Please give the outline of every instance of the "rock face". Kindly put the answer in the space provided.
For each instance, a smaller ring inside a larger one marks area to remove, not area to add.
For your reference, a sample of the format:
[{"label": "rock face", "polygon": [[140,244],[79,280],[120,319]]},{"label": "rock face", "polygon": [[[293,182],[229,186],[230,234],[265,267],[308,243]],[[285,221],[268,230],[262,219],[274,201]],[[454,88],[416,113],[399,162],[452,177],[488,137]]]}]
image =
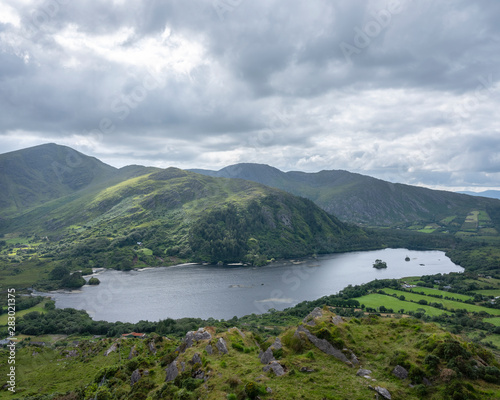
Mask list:
[{"label": "rock face", "polygon": [[141,376],[139,369],[135,369],[137,370],[134,370],[131,376],[131,386],[132,386],[140,380]]},{"label": "rock face", "polygon": [[314,319],[322,316],[323,314],[322,309],[318,307],[317,307],[312,311],[303,319],[303,323],[304,323],[310,326],[315,326],[316,324],[316,322],[314,320]]},{"label": "rock face", "polygon": [[278,350],[282,348],[282,345],[280,340],[278,336],[274,342],[265,352],[261,352],[259,355],[260,360],[262,364],[268,364],[272,361],[276,361],[273,354],[273,350]]},{"label": "rock face", "polygon": [[151,353],[156,354],[157,352],[155,345],[155,343],[153,339],[148,345],[148,347],[151,352]]},{"label": "rock face", "polygon": [[135,344],[131,349],[127,358],[129,360],[136,356],[137,356],[138,353],[137,352]]},{"label": "rock face", "polygon": [[192,361],[191,359],[191,364],[200,364],[200,366],[202,362],[201,357],[199,353],[195,353],[193,356]]},{"label": "rock face", "polygon": [[173,362],[169,364],[166,370],[166,380],[164,381],[168,382],[172,381],[179,375],[179,371],[177,366],[177,362],[175,359]]},{"label": "rock face", "polygon": [[225,340],[223,338],[219,338],[216,344],[216,347],[219,352],[223,354],[227,354],[228,352],[228,351]]},{"label": "rock face", "polygon": [[333,318],[332,316],[332,323],[337,326],[338,326],[344,323],[344,321],[342,317],[337,315],[336,314]]},{"label": "rock face", "polygon": [[385,388],[378,386],[377,386],[373,389],[384,398],[388,400],[391,400],[391,395],[389,391]]},{"label": "rock face", "polygon": [[111,353],[117,350],[117,345],[118,344],[114,343],[113,344],[109,349],[104,352],[104,356],[108,356]]},{"label": "rock face", "polygon": [[191,347],[193,344],[195,342],[203,340],[208,340],[212,337],[210,333],[203,328],[200,328],[196,331],[191,331],[187,332],[184,342],[187,348]]},{"label": "rock face", "polygon": [[399,365],[397,365],[391,373],[400,379],[406,379],[408,376],[408,371],[403,367]]},{"label": "rock face", "polygon": [[367,369],[359,369],[356,374],[358,376],[367,377],[369,378],[372,373],[372,371]]},{"label": "rock face", "polygon": [[282,365],[276,361],[273,361],[269,363],[271,364],[264,366],[262,371],[267,372],[271,370],[275,373],[276,376],[281,376],[285,374],[285,371]]},{"label": "rock face", "polygon": [[329,355],[331,355],[340,360],[346,363],[351,364],[351,363],[343,353],[339,350],[333,347],[327,340],[318,338],[307,330],[304,326],[299,326],[295,332],[294,336],[300,338],[301,333],[305,335],[311,343],[312,343],[320,350]]}]

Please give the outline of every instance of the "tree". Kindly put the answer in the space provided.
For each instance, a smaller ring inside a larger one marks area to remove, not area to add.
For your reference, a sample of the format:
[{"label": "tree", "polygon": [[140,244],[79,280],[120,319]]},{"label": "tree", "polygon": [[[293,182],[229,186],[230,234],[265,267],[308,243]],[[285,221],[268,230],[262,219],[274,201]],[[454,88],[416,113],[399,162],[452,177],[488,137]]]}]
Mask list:
[{"label": "tree", "polygon": [[54,280],[60,280],[70,275],[70,271],[69,270],[66,266],[57,266],[50,272],[49,277],[49,279]]},{"label": "tree", "polygon": [[387,268],[387,263],[379,259],[376,259],[374,264],[373,265],[374,268],[379,269]]}]

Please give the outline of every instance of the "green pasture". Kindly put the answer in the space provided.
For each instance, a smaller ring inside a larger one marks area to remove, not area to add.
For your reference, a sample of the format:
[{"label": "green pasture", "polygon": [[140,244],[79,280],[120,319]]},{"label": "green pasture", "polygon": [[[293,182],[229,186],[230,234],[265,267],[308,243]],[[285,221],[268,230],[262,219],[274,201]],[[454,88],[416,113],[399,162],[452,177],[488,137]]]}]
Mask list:
[{"label": "green pasture", "polygon": [[417,312],[419,308],[425,310],[426,315],[433,316],[441,315],[443,314],[452,315],[452,313],[444,310],[442,310],[432,307],[406,301],[402,301],[396,298],[390,296],[374,293],[372,293],[355,299],[367,307],[378,309],[381,305],[387,308],[392,308],[396,312],[402,309],[406,312],[412,311]]},{"label": "green pasture", "polygon": [[[447,297],[465,301],[466,300],[470,300],[474,299],[470,296],[449,292],[447,291],[430,288],[424,287],[417,287],[415,288],[408,289],[408,290],[417,294],[422,292],[426,295],[442,295],[443,297],[447,296]],[[441,300],[439,299],[434,299],[437,300]]]},{"label": "green pasture", "polygon": [[470,312],[485,312],[491,315],[500,315],[500,310],[496,309],[492,309],[484,307],[471,304],[454,301],[453,300],[437,299],[429,296],[421,295],[414,293],[391,289],[383,289],[385,293],[390,294],[395,294],[398,296],[402,295],[405,296],[405,299],[417,302],[421,300],[424,300],[430,303],[433,302],[437,303],[441,303],[444,307],[450,310],[453,309],[464,309]]}]

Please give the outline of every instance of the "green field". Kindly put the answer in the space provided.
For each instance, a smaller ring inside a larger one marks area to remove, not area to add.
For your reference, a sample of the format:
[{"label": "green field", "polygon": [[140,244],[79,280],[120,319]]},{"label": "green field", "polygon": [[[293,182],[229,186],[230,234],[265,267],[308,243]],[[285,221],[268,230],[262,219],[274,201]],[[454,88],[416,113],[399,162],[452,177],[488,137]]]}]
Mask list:
[{"label": "green field", "polygon": [[481,321],[485,322],[490,323],[496,326],[500,326],[500,317],[496,317],[492,318],[485,318]]},{"label": "green field", "polygon": [[403,295],[407,300],[411,300],[417,302],[421,300],[424,300],[430,303],[432,302],[444,304],[442,305],[449,310],[454,309],[464,309],[470,312],[485,312],[491,315],[500,315],[500,310],[496,309],[492,309],[484,307],[471,304],[454,301],[452,300],[438,299],[431,297],[414,293],[391,289],[383,289],[385,293],[390,294],[395,294],[398,296]]},{"label": "green field", "polygon": [[[18,318],[25,315],[31,312],[36,311],[42,313],[46,312],[46,310],[44,307],[48,300],[45,300],[35,306],[25,310],[19,311],[16,312],[16,318]],[[7,325],[8,319],[8,314],[3,314],[1,315],[0,316],[0,326],[4,326]]]},{"label": "green field", "polygon": [[[442,295],[443,297],[447,296],[447,297],[465,301],[466,300],[472,300],[474,299],[470,296],[454,293],[449,292],[441,290],[424,287],[416,287],[408,290],[417,294],[422,292],[426,295]],[[439,300],[441,299],[437,299],[435,300]]]},{"label": "green field", "polygon": [[359,302],[367,307],[378,309],[382,305],[388,308],[392,308],[396,312],[402,309],[406,312],[412,311],[416,312],[419,308],[425,310],[426,315],[433,316],[441,315],[443,314],[452,315],[452,313],[444,310],[442,310],[432,307],[406,301],[402,301],[396,298],[390,296],[379,294],[374,293],[357,298],[356,298]]},{"label": "green field", "polygon": [[487,290],[478,290],[474,292],[485,296],[492,296],[497,297],[495,296],[500,296],[500,289],[491,289]]}]

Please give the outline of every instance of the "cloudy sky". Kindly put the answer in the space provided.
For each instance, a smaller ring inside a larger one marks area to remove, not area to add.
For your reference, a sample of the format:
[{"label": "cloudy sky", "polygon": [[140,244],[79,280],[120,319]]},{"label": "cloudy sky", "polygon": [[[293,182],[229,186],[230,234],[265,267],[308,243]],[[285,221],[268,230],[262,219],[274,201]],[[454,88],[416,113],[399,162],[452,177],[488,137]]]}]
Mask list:
[{"label": "cloudy sky", "polygon": [[325,169],[344,169],[393,181],[454,190],[500,188],[500,4],[497,0],[459,1],[205,0],[45,0],[2,0],[0,4],[0,153],[49,142],[66,145],[118,167],[133,163],[168,167],[217,169],[240,162],[267,163],[283,170],[319,171]]}]

